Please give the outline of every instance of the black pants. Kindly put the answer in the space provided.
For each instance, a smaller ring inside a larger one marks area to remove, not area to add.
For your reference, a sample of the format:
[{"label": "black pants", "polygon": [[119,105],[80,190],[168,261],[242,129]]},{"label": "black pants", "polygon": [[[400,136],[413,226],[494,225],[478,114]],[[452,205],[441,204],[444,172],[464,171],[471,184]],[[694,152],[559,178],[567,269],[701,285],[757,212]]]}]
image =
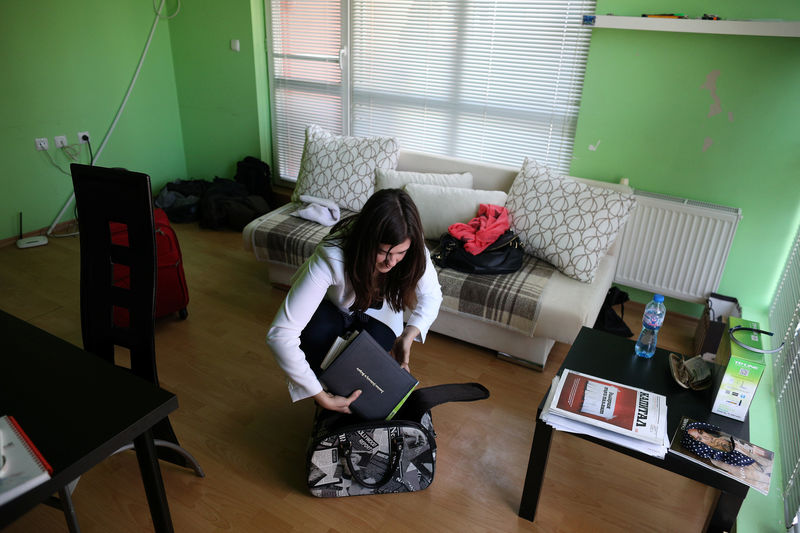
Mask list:
[{"label": "black pants", "polygon": [[315,374],[320,375],[320,364],[337,336],[346,337],[351,331],[367,331],[382,346],[389,352],[397,338],[391,328],[382,322],[362,312],[345,313],[324,298],[300,336],[300,347]]}]

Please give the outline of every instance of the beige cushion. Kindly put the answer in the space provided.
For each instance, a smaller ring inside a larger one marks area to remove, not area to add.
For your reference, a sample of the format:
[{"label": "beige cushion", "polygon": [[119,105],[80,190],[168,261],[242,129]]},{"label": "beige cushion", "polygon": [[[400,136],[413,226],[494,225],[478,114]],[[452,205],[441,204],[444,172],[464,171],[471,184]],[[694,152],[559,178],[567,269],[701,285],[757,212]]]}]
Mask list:
[{"label": "beige cushion", "polygon": [[406,185],[410,183],[415,183],[473,189],[473,176],[469,172],[453,174],[431,173],[426,173],[407,171],[401,171],[390,169],[376,168],[375,173],[376,180],[375,185],[375,191],[390,188],[396,188],[401,189]]},{"label": "beige cushion", "polygon": [[292,197],[292,201],[298,201],[300,195],[307,195],[331,200],[342,208],[360,211],[366,201],[374,192],[375,168],[394,168],[397,163],[399,149],[396,139],[388,137],[353,137],[336,135],[316,125],[311,125],[306,128],[306,139],[302,156],[298,179]]},{"label": "beige cushion", "polygon": [[466,223],[476,216],[480,204],[492,204],[502,206],[506,202],[507,194],[503,191],[494,191],[470,189],[423,184],[409,183],[404,188],[414,201],[419,211],[423,227],[424,236],[428,239],[438,240],[442,234],[447,232],[449,225],[459,222]]},{"label": "beige cushion", "polygon": [[592,283],[580,283],[558,271],[554,272],[541,294],[539,301],[541,310],[533,335],[545,337],[567,344],[573,343],[582,326],[593,327],[608,290],[612,283],[618,258],[606,253],[599,261]]},{"label": "beige cushion", "polygon": [[569,177],[558,175],[545,166],[526,158],[510,189],[506,206],[511,217],[511,227],[520,237],[526,252],[549,262],[566,275],[583,282],[592,282],[599,262],[616,238],[619,231],[626,221],[635,201],[632,194],[618,192],[605,188],[588,186]]}]

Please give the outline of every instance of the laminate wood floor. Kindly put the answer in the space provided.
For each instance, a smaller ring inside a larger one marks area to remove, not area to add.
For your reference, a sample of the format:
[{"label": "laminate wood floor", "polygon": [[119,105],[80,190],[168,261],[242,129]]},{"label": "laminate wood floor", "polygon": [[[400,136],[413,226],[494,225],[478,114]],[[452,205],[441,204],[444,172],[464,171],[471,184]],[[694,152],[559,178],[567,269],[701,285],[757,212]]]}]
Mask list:
[{"label": "laminate wood floor", "polygon": [[[313,411],[312,401],[290,402],[283,375],[264,342],[266,330],[285,293],[270,286],[265,266],[243,249],[241,235],[231,231],[207,231],[194,224],[177,224],[190,294],[188,320],[168,317],[157,321],[156,344],[161,385],[178,395],[180,408],[169,417],[183,446],[195,455],[208,475],[203,479],[166,462],[161,465],[175,530],[179,532],[353,532],[384,531],[388,532],[635,531],[681,532],[701,530],[716,491],[569,435],[555,434],[536,524],[516,516],[532,439],[536,408],[570,346],[556,343],[543,373],[498,360],[491,351],[435,334],[413,348],[411,369],[424,385],[452,382],[479,381],[492,391],[489,401],[443,405],[433,410],[438,446],[436,479],[429,489],[418,493],[337,499],[314,499],[305,488],[305,452]],[[77,238],[51,238],[48,246],[21,250],[12,245],[0,249],[0,307],[77,345],[81,345],[79,314],[79,242]],[[83,532],[151,532],[152,525],[133,451],[112,456],[80,478],[73,498]],[[7,528],[8,533],[68,531],[61,512],[41,504]],[[662,347],[686,353],[690,347],[696,321],[669,314],[659,339]],[[643,306],[629,303],[624,317],[637,334]]]}]

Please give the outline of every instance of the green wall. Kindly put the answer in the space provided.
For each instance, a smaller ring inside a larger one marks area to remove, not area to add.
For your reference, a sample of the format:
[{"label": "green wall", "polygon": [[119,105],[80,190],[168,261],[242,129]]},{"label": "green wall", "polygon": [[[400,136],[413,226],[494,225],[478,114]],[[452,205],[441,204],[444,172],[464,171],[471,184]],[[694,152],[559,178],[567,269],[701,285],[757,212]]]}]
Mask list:
[{"label": "green wall", "polygon": [[[800,218],[800,85],[800,39],[599,29],[593,31],[571,172],[581,177],[615,179],[625,176],[635,188],[741,208],[743,213],[718,291],[738,298],[744,307],[759,312],[767,309]],[[628,7],[629,2],[606,1],[598,5],[597,13],[640,14],[642,7]],[[773,17],[780,11],[770,4],[760,5],[753,11],[730,16]],[[722,111],[709,116],[714,99],[710,90],[702,87],[711,76]],[[704,5],[704,10],[724,17],[730,11],[725,1]],[[783,17],[800,19],[800,4],[784,1]],[[682,7],[647,4],[648,11],[678,11]],[[692,17],[703,13],[690,6],[683,12]],[[596,151],[588,149],[599,141]]]},{"label": "green wall", "polygon": [[[77,131],[90,131],[93,149],[97,151],[121,103],[137,65],[154,19],[152,3],[140,0],[82,0],[78,2],[4,0],[0,20],[0,69],[4,74],[0,102],[0,160],[4,161],[0,175],[0,239],[12,237],[18,233],[18,212],[23,211],[26,231],[50,226],[72,192],[71,178],[53,167],[44,153],[34,150],[34,137],[47,137],[50,144],[49,153],[60,167],[68,172],[68,159],[54,145],[54,135],[66,135],[70,144],[77,143]],[[168,26],[162,19],[157,27],[148,55],[126,108],[98,161],[101,166],[119,166],[151,174],[155,189],[166,181],[185,176],[186,170]],[[89,155],[85,145],[80,162],[88,163]],[[74,218],[71,208],[61,221]]]},{"label": "green wall", "polygon": [[[767,326],[768,309],[800,220],[800,39],[622,30],[595,28],[592,37],[571,170],[572,175],[614,181],[625,176],[635,188],[741,208],[742,216],[718,291],[739,298],[746,316]],[[800,3],[788,0],[708,2],[697,8],[694,2],[641,2],[630,0],[600,0],[596,13],[637,16],[645,12],[679,12],[695,18],[707,12],[726,18],[780,18],[800,21]],[[740,531],[782,531],[781,473],[777,467],[768,498],[751,490],[742,508],[737,525]],[[752,441],[778,452],[779,448],[771,372],[766,372],[750,410]],[[698,315],[699,306],[668,299],[668,311]],[[633,300],[646,302],[652,294],[627,288]],[[711,114],[714,99],[707,83],[710,77],[721,111]]]},{"label": "green wall", "polygon": [[[71,178],[53,166],[45,154],[34,149],[34,138],[47,137],[50,143],[49,155],[67,173],[70,160],[53,144],[55,135],[66,135],[70,144],[77,144],[77,131],[90,131],[93,149],[97,152],[121,103],[137,65],[155,17],[153,3],[148,0],[81,0],[75,2],[4,0],[0,20],[0,69],[6,74],[0,93],[0,157],[5,164],[0,174],[0,241],[18,234],[18,213],[23,210],[25,231],[49,227],[72,192]],[[236,162],[249,154],[270,162],[270,149],[263,2],[259,0],[232,0],[224,3],[207,0],[182,0],[177,15],[167,20],[178,8],[178,0],[167,0],[146,59],[122,116],[97,163],[102,166],[120,166],[150,174],[156,192],[168,181],[191,178],[234,177]],[[240,40],[240,52],[231,51],[230,39]],[[84,146],[80,161],[89,162],[88,149]],[[75,218],[72,207],[60,220]]]},{"label": "green wall", "polygon": [[[266,63],[264,40],[263,2],[256,0],[241,0],[226,2],[210,0],[183,0],[181,12],[170,23],[173,55],[188,175],[196,178],[211,179],[216,176],[229,178],[234,176],[236,162],[249,155],[270,161],[267,106]],[[231,49],[232,39],[239,39],[240,51],[236,52]]]}]

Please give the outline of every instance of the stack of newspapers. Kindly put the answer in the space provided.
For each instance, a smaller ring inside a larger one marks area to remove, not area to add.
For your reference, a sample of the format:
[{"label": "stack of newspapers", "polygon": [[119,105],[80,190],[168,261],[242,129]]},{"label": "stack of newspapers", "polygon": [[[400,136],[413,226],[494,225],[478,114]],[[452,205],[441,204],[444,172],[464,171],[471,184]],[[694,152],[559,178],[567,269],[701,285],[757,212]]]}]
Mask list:
[{"label": "stack of newspapers", "polygon": [[655,457],[664,458],[670,445],[667,433],[667,408],[665,396],[566,369],[561,376],[555,376],[540,418],[556,430],[589,435]]}]

